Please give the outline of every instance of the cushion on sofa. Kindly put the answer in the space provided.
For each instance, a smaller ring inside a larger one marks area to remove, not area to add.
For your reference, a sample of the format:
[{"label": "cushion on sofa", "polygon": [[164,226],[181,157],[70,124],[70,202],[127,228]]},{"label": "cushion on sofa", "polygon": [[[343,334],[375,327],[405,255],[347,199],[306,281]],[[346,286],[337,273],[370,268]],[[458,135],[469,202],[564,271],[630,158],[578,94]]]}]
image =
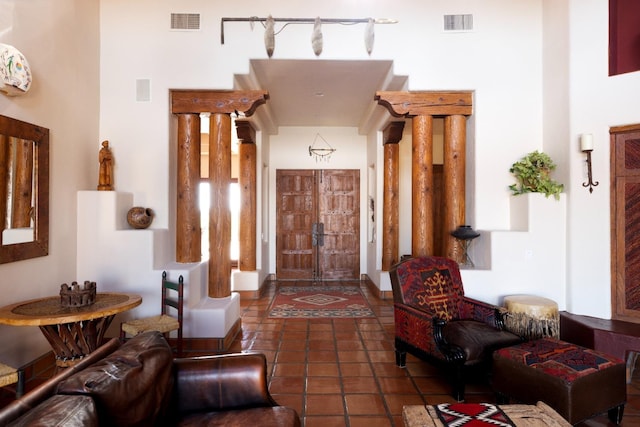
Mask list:
[{"label": "cushion on sofa", "polygon": [[20,427],[27,426],[34,427],[38,426],[57,427],[96,427],[99,425],[97,412],[93,400],[87,396],[76,396],[54,395],[16,420],[9,424],[10,427]]},{"label": "cushion on sofa", "polygon": [[108,356],[59,384],[57,394],[79,394],[91,396],[95,401],[101,425],[118,426],[133,426],[152,425],[158,417],[165,411],[173,384],[172,367],[173,356],[171,348],[160,333],[154,331],[141,334],[134,337]]}]

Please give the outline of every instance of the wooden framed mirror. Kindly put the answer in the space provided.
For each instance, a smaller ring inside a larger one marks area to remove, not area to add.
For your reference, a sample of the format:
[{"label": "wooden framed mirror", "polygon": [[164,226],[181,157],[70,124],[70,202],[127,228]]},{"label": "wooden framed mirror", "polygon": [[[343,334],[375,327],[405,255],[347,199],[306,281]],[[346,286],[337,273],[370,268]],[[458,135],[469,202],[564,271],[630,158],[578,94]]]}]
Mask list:
[{"label": "wooden framed mirror", "polygon": [[15,119],[0,115],[0,263],[6,263],[48,255],[49,227],[49,129]]}]

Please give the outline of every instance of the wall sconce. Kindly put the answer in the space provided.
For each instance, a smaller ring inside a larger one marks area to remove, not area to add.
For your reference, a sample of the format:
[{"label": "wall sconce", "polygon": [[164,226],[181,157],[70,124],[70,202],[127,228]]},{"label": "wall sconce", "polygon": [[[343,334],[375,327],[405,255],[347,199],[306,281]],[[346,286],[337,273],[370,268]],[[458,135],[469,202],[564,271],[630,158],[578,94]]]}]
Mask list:
[{"label": "wall sconce", "polygon": [[588,173],[588,182],[582,183],[583,187],[589,187],[589,192],[593,193],[593,187],[600,185],[598,181],[593,182],[592,172],[592,168],[591,153],[594,147],[593,142],[593,134],[582,134],[580,138],[581,150],[582,152],[586,153],[587,157],[586,161],[587,165]]}]

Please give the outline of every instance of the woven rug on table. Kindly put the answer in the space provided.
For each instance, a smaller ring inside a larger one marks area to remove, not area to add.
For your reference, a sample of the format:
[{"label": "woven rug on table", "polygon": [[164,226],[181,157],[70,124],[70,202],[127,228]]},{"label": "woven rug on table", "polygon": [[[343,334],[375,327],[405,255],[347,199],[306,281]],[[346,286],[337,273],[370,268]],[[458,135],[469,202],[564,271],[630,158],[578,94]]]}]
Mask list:
[{"label": "woven rug on table", "polygon": [[269,317],[274,318],[358,318],[375,317],[373,313],[359,288],[350,286],[284,286],[278,288],[269,312]]},{"label": "woven rug on table", "polygon": [[515,425],[504,412],[503,410],[496,405],[485,403],[454,403],[452,404],[442,404],[434,406],[438,417],[445,427],[471,427],[492,426],[513,427]]}]

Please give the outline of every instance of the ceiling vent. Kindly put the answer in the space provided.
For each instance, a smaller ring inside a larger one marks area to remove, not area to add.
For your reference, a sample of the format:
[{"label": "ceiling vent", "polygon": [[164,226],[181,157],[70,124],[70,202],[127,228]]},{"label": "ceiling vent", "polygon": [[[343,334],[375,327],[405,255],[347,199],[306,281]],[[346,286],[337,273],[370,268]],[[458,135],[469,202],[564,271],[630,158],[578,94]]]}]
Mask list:
[{"label": "ceiling vent", "polygon": [[193,31],[200,30],[200,14],[196,13],[171,13],[171,30],[180,30]]},{"label": "ceiling vent", "polygon": [[464,32],[468,32],[473,31],[473,14],[458,14],[456,15],[444,15],[444,31]]}]

